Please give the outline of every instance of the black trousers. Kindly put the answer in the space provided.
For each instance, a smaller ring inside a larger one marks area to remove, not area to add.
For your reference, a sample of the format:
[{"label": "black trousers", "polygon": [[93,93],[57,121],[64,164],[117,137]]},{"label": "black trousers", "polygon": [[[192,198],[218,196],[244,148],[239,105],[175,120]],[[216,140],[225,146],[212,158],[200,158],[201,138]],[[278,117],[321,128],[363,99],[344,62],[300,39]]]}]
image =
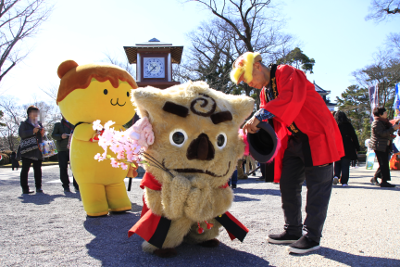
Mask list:
[{"label": "black trousers", "polygon": [[[282,173],[280,182],[280,186],[282,201],[282,207],[284,212],[285,222],[284,228],[288,234],[302,236],[302,230],[305,230],[307,237],[312,240],[320,242],[321,235],[323,227],[327,214],[328,206],[332,189],[332,165],[305,167],[305,163],[302,150],[302,143],[300,139],[296,137],[290,137],[283,159]],[[306,181],[307,189],[307,198],[306,211],[307,215],[303,227],[302,218],[302,211],[301,213],[302,200],[301,195],[303,182]]]},{"label": "black trousers", "polygon": [[341,181],[341,184],[347,184],[349,179],[349,174],[350,164],[351,160],[343,157],[342,156],[341,160],[335,162],[334,172],[336,177],[340,178],[341,175],[340,183]]},{"label": "black trousers", "polygon": [[388,148],[385,152],[379,151],[375,151],[375,153],[379,163],[379,167],[375,174],[375,177],[378,178],[378,177],[382,179],[382,181],[390,181],[391,179],[390,175],[389,158],[389,152]]},{"label": "black trousers", "polygon": [[[60,173],[60,179],[62,183],[63,188],[65,189],[69,189],[69,185],[70,183],[68,173],[69,152],[70,151],[59,151],[58,154],[59,165]],[[76,189],[80,188],[79,187],[75,179],[73,177],[73,184]]]},{"label": "black trousers", "polygon": [[33,164],[34,176],[35,182],[35,186],[37,189],[41,189],[42,185],[42,168],[41,170],[42,164],[42,160],[34,160],[22,157],[22,166],[20,176],[20,184],[21,186],[23,191],[29,191],[28,179],[28,175],[31,164]]}]

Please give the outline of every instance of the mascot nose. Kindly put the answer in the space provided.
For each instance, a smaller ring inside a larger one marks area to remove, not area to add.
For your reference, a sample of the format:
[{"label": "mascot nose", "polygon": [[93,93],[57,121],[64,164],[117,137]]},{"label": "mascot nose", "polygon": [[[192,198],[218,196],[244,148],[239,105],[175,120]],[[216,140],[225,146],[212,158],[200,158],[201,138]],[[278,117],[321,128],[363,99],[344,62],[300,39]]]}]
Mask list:
[{"label": "mascot nose", "polygon": [[196,139],[191,142],[187,151],[187,158],[190,160],[196,159],[201,160],[212,160],[214,157],[215,152],[214,147],[206,134],[202,133]]}]

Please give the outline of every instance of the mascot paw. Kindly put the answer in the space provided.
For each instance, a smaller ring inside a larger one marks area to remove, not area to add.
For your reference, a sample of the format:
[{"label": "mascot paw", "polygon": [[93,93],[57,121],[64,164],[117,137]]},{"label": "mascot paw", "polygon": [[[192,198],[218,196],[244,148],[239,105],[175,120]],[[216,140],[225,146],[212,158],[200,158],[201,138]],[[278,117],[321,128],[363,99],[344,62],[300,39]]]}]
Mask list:
[{"label": "mascot paw", "polygon": [[201,246],[206,247],[215,247],[219,246],[220,243],[218,239],[214,238],[215,239],[208,240],[198,244]]},{"label": "mascot paw", "polygon": [[177,255],[177,250],[176,252],[175,248],[167,248],[165,249],[158,249],[153,252],[156,255],[162,258],[166,258],[173,257]]}]

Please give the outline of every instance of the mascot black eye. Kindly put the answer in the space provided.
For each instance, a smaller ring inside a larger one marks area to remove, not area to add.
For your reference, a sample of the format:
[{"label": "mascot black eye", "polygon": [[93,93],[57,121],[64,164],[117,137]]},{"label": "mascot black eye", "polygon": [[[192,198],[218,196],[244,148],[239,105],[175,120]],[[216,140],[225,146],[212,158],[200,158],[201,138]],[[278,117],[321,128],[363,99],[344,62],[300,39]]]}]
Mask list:
[{"label": "mascot black eye", "polygon": [[222,149],[223,148],[226,146],[227,142],[227,137],[225,133],[220,133],[217,137],[217,144],[218,148]]},{"label": "mascot black eye", "polygon": [[106,96],[108,94],[108,90],[106,89],[105,88],[103,92]]},{"label": "mascot black eye", "polygon": [[131,96],[130,95],[129,91],[128,93],[127,91],[127,97]]},{"label": "mascot black eye", "polygon": [[170,143],[173,145],[178,147],[182,147],[187,139],[188,139],[187,135],[185,131],[181,129],[176,129],[170,133]]}]

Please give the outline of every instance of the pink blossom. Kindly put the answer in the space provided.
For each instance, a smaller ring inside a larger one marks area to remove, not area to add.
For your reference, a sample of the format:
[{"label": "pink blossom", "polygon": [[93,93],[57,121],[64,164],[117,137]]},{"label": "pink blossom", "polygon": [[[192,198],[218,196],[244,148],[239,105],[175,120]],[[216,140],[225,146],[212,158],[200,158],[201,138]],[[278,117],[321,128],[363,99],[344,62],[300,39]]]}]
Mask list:
[{"label": "pink blossom", "polygon": [[103,129],[103,125],[102,127],[101,122],[100,120],[97,120],[93,122],[93,130],[100,131]]},{"label": "pink blossom", "polygon": [[120,162],[121,167],[123,170],[127,170],[128,169],[128,165],[122,162],[121,164]]},{"label": "pink blossom", "polygon": [[111,163],[112,167],[117,168],[121,165],[120,164],[115,158],[111,158]]},{"label": "pink blossom", "polygon": [[122,151],[117,154],[117,159],[120,160],[125,159],[125,155],[124,151]]}]

